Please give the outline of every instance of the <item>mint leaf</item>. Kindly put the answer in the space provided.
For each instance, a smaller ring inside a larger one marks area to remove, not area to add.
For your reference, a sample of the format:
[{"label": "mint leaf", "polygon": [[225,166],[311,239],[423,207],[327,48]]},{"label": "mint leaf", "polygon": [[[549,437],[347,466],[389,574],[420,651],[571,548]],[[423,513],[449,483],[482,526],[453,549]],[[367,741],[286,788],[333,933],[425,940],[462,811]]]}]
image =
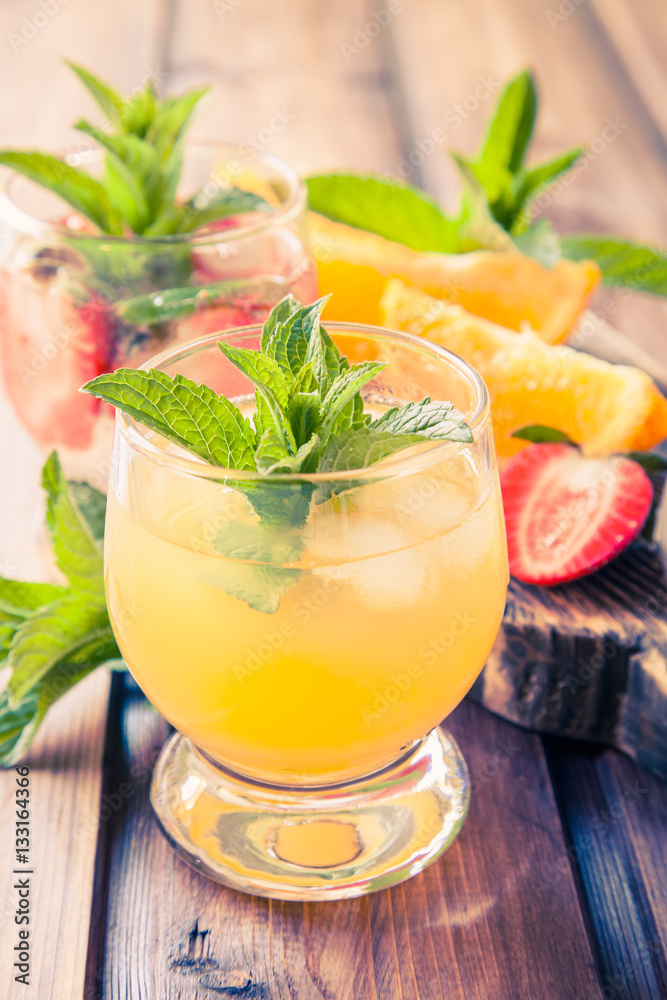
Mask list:
[{"label": "mint leaf", "polygon": [[401,407],[392,407],[369,425],[369,432],[387,432],[398,435],[417,434],[422,438],[445,439],[458,442],[469,443],[473,440],[471,431],[460,412],[447,402],[431,401],[429,396],[418,402],[411,402]]},{"label": "mint leaf", "polygon": [[[116,305],[116,312],[121,320],[135,326],[152,326],[173,321],[191,314],[213,303],[218,299],[234,295],[248,283],[237,279],[228,281],[219,282],[206,286],[191,285],[145,294],[122,300]],[[187,253],[189,258],[189,248],[186,247]]]},{"label": "mint leaf", "polygon": [[20,618],[24,618],[44,605],[52,602],[64,594],[66,588],[46,583],[33,583],[0,578],[0,612]]},{"label": "mint leaf", "polygon": [[[57,662],[25,696],[14,703],[7,688],[0,695],[0,766],[7,767],[17,762],[24,755],[33,739],[49,707],[76,684],[101,664],[96,656],[89,656],[90,650],[83,648],[81,656],[68,662]],[[110,637],[108,649],[111,661],[121,655]]]},{"label": "mint leaf", "polygon": [[83,67],[65,59],[66,64],[71,68],[91,94],[111,124],[118,129],[122,130],[126,100],[114,88],[99,79]]},{"label": "mint leaf", "polygon": [[333,472],[363,469],[389,457],[397,451],[422,443],[424,438],[417,434],[395,434],[389,431],[375,430],[370,427],[345,432],[331,439],[324,450],[318,465],[317,472]]},{"label": "mint leaf", "polygon": [[0,164],[11,168],[38,184],[52,191],[100,228],[103,232],[114,235],[123,235],[122,219],[112,205],[104,186],[89,175],[50,155],[38,152],[17,152],[6,150],[0,152]]},{"label": "mint leaf", "polygon": [[205,385],[200,385],[180,375],[171,377],[155,369],[147,371],[122,368],[112,373],[101,375],[85,384],[82,390],[111,404],[179,446],[189,450],[211,464],[240,470],[254,468],[255,434],[248,420],[243,416],[235,405]]},{"label": "mint leaf", "polygon": [[214,570],[205,577],[200,577],[201,582],[221,588],[231,595],[243,601],[255,610],[268,614],[277,613],[284,592],[296,582],[301,575],[301,570],[249,563],[249,562],[220,561]]},{"label": "mint leaf", "polygon": [[361,176],[353,174],[337,173],[310,177],[306,179],[310,206],[314,211],[329,218],[403,244],[415,250],[426,251],[459,252],[460,246],[457,222],[447,218],[434,200],[414,187],[389,181],[376,176]]},{"label": "mint leaf", "polygon": [[534,79],[530,71],[526,70],[521,72],[508,83],[501,94],[493,114],[477,160],[489,170],[504,169],[513,174],[517,173],[522,166],[532,135],[537,114],[538,102]]},{"label": "mint leaf", "polygon": [[8,685],[0,695],[0,765],[7,766],[17,761],[25,753],[48,709],[56,700],[99,665],[121,657],[112,632],[105,603],[101,555],[106,497],[87,484],[66,482],[55,452],[48,459],[43,470],[43,483],[47,493],[47,518],[58,563],[69,578],[69,587],[0,579],[0,664],[12,670]]},{"label": "mint leaf", "polygon": [[512,195],[510,201],[510,209],[505,218],[499,220],[505,227],[513,233],[525,231],[529,221],[527,211],[531,202],[547,184],[568,171],[577,161],[584,151],[584,147],[577,147],[550,160],[529,169],[518,171],[512,182]]},{"label": "mint leaf", "polygon": [[65,588],[48,584],[29,583],[21,581],[16,581],[0,578],[0,661],[7,656],[12,641],[17,630],[23,621],[42,606],[56,600],[65,593]]},{"label": "mint leaf", "polygon": [[289,396],[289,388],[283,371],[272,358],[258,351],[245,348],[238,348],[224,341],[219,341],[218,346],[223,355],[252,382],[255,387],[265,396],[268,401],[276,405],[281,409],[286,406]]},{"label": "mint leaf", "polygon": [[206,94],[210,92],[210,86],[204,86],[189,91],[181,95],[164,99],[158,105],[146,136],[147,141],[155,147],[163,162],[167,159],[174,145],[181,142],[195,107]]},{"label": "mint leaf", "polygon": [[49,672],[57,668],[61,671],[76,670],[80,668],[96,666],[119,655],[104,602],[94,602],[78,594],[70,594],[35,612],[20,625],[11,643],[7,663],[13,670],[7,687],[13,707],[30,693]]},{"label": "mint leaf", "polygon": [[[215,541],[216,550],[226,559],[207,577],[201,579],[223,589],[249,604],[254,609],[271,615],[278,610],[283,593],[300,578],[302,570],[281,565],[298,560],[303,545],[300,533],[290,530],[279,515],[273,527],[266,525],[261,527],[236,524],[229,525],[220,532]],[[283,497],[275,497],[276,511],[281,510]]]},{"label": "mint leaf", "polygon": [[636,462],[648,471],[659,472],[667,470],[667,459],[660,455],[655,453],[649,453],[643,452],[632,451],[624,453],[625,457],[629,458]]},{"label": "mint leaf", "polygon": [[546,267],[551,268],[561,259],[561,244],[558,234],[551,223],[546,218],[540,218],[529,228],[513,237],[516,248],[521,252],[536,259]]},{"label": "mint leaf", "polygon": [[180,204],[173,205],[146,228],[145,235],[154,237],[164,235],[190,233],[222,218],[243,213],[270,209],[268,203],[256,194],[236,188],[229,188],[211,198],[205,198],[199,195],[194,198]]},{"label": "mint leaf", "polygon": [[513,432],[511,436],[520,439],[529,441],[535,443],[564,443],[578,447],[577,443],[571,439],[568,434],[555,428],[544,425],[528,425]]},{"label": "mint leaf", "polygon": [[43,716],[39,711],[37,695],[22,701],[15,706],[11,706],[8,693],[5,688],[0,694],[0,766],[5,767],[11,766],[20,760],[33,738]]},{"label": "mint leaf", "polygon": [[255,461],[258,471],[267,474],[280,467],[282,463],[290,458],[290,453],[285,446],[283,439],[274,425],[266,429],[261,437],[255,453]]},{"label": "mint leaf", "polygon": [[155,182],[159,173],[159,163],[155,152],[151,146],[132,135],[115,135],[106,133],[85,121],[80,119],[73,127],[90,136],[107,150],[106,167],[106,188],[112,204],[121,217],[128,221],[133,232],[142,234],[151,217],[151,208],[148,197],[148,192]]},{"label": "mint leaf", "polygon": [[482,248],[498,250],[510,250],[514,249],[511,237],[493,216],[486,191],[478,176],[478,172],[474,164],[455,154],[452,155],[464,178],[464,189],[461,213],[458,221],[460,250],[466,252]]},{"label": "mint leaf", "polygon": [[291,398],[287,407],[286,414],[296,443],[299,448],[306,443],[312,435],[319,431],[322,420],[322,402],[321,395],[316,391],[310,392],[297,392]]},{"label": "mint leaf", "polygon": [[257,393],[262,396],[271,415],[270,441],[275,434],[286,454],[294,455],[296,449],[296,443],[284,410],[289,398],[289,388],[282,370],[273,359],[257,351],[244,348],[237,348],[224,342],[218,342],[218,346],[225,357],[241,371],[256,387]]},{"label": "mint leaf", "polygon": [[363,362],[351,366],[336,377],[322,402],[321,408],[322,414],[322,439],[325,443],[331,433],[338,415],[360,390],[366,384],[387,367],[387,362]]},{"label": "mint leaf", "polygon": [[124,131],[143,139],[154,120],[157,109],[156,94],[150,79],[145,87],[140,90],[132,97],[125,101],[123,113],[123,123]]},{"label": "mint leaf", "polygon": [[659,295],[667,295],[667,254],[662,250],[621,238],[594,234],[570,234],[561,237],[562,253],[566,258],[577,261],[591,259],[597,262],[602,272],[602,282],[607,285],[626,287]]},{"label": "mint leaf", "polygon": [[297,450],[296,454],[290,454],[285,448],[281,439],[273,429],[268,429],[263,435],[255,454],[257,469],[267,475],[277,471],[294,473],[311,471],[303,468],[305,461],[319,445],[319,439],[316,433],[311,437]]},{"label": "mint leaf", "polygon": [[49,528],[57,564],[68,578],[70,585],[88,593],[92,599],[104,601],[103,576],[103,509],[100,501],[93,500],[91,494],[98,492],[81,484],[78,491],[91,520],[87,519],[74,494],[69,488],[56,453],[52,452],[42,471],[42,484],[47,494],[46,520]]},{"label": "mint leaf", "polygon": [[308,306],[303,306],[293,309],[291,300],[281,313],[288,312],[285,318],[271,321],[271,315],[261,339],[261,351],[280,366],[286,376],[292,379],[296,378],[304,366],[312,362],[311,369],[321,387],[329,373],[320,316],[329,297],[325,297]]}]

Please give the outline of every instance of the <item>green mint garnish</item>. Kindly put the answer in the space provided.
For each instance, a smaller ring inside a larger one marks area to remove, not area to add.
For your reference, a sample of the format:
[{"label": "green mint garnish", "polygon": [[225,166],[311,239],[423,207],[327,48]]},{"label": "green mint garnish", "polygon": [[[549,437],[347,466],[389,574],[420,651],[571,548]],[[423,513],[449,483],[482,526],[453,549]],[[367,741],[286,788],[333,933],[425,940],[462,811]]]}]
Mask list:
[{"label": "green mint garnish", "polygon": [[251,481],[228,479],[246,496],[260,522],[252,531],[233,524],[220,531],[215,546],[229,561],[220,571],[218,584],[259,611],[275,612],[283,592],[300,576],[300,569],[274,564],[298,562],[303,544],[300,532],[314,504],[353,484],[353,479],[324,491],[319,483],[270,480],[269,475],[359,470],[430,438],[470,443],[472,431],[451,404],[424,400],[388,410],[374,421],[365,411],[360,390],[380,374],[387,363],[372,361],[349,365],[323,327],[320,318],[326,299],[304,307],[289,295],[274,308],[263,327],[260,351],[219,342],[220,351],[254,385],[256,407],[252,424],[230,400],[179,375],[123,369],[97,377],[83,386],[83,390],[113,405],[162,436],[212,464],[232,470],[256,470],[261,477]]},{"label": "green mint garnish", "polygon": [[307,179],[310,207],[330,219],[391,239],[419,251],[462,253],[477,249],[506,250],[517,249],[551,268],[562,257],[573,260],[594,260],[601,269],[603,283],[667,296],[667,255],[663,250],[608,235],[571,233],[561,237],[546,218],[535,219],[535,198],[586,156],[586,147],[575,147],[547,161],[529,167],[526,163],[538,114],[538,96],[532,72],[522,71],[509,81],[500,94],[480,148],[474,157],[451,154],[463,178],[463,194],[458,213],[451,218],[427,195],[412,185],[379,177],[348,174],[315,175]]},{"label": "green mint garnish", "polygon": [[212,196],[199,191],[184,203],[177,203],[176,195],[182,167],[184,139],[193,111],[209,88],[203,87],[176,97],[158,98],[150,81],[133,97],[127,98],[80,66],[70,63],[71,68],[90,92],[109,122],[110,130],[106,131],[85,120],[78,121],[75,126],[104,149],[104,172],[100,180],[54,156],[40,152],[0,150],[0,162],[52,191],[98,227],[101,233],[118,236],[128,232],[149,237],[189,233],[227,216],[268,208],[266,201],[255,194],[232,187],[220,187]]},{"label": "green mint garnish", "polygon": [[558,429],[545,425],[527,425],[513,432],[511,436],[519,439],[528,441],[532,443],[564,443],[578,447],[577,443],[566,433]]},{"label": "green mint garnish", "polygon": [[67,482],[54,452],[46,462],[43,472],[43,484],[47,494],[47,521],[57,562],[68,579],[67,586],[20,582],[0,578],[0,665],[12,669],[8,685],[0,695],[0,766],[10,766],[25,753],[49,707],[62,695],[100,664],[121,659],[111,628],[104,596],[102,547],[106,498],[87,484]]}]

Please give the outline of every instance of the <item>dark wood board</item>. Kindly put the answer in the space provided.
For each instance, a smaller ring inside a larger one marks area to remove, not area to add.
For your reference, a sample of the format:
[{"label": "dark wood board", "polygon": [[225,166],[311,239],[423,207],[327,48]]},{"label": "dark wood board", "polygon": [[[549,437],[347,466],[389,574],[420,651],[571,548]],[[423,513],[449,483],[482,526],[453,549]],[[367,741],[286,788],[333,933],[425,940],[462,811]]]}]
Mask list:
[{"label": "dark wood board", "polygon": [[493,712],[529,729],[617,746],[662,779],[667,779],[667,579],[656,547],[634,546],[604,569],[575,583],[552,588],[529,586],[512,579],[502,628],[486,667],[472,690],[472,698]]}]

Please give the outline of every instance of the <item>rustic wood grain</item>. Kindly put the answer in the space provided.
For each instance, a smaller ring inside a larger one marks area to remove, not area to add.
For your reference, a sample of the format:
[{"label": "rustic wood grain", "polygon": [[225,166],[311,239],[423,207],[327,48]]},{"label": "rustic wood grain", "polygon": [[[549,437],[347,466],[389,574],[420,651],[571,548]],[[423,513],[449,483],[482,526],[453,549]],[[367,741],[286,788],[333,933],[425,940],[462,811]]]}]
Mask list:
[{"label": "rustic wood grain", "polygon": [[86,1000],[101,996],[108,1000],[191,999],[208,995],[203,988],[226,995],[240,989],[243,997],[336,998],[376,998],[380,1000],[435,998],[477,1000],[550,1000],[555,996],[597,998],[600,994],[571,874],[566,871],[546,894],[541,887],[542,872],[558,864],[566,849],[539,741],[464,702],[452,717],[452,727],[471,768],[474,801],[462,835],[446,856],[422,874],[396,888],[360,900],[302,904],[252,898],[217,886],[183,864],[159,835],[149,806],[147,773],[165,737],[166,726],[135,689],[124,702],[117,755],[125,759],[108,792],[124,800],[114,817],[113,844],[109,874],[107,935],[100,993],[89,989]]},{"label": "rustic wood grain", "polygon": [[[667,801],[663,785],[631,762],[610,751],[598,754],[560,740],[552,740],[547,748],[551,771],[568,832],[568,861],[575,865],[587,899],[590,918],[600,942],[599,956],[602,982],[608,996],[622,997],[626,1000],[650,1000],[667,995],[667,864],[664,847],[667,837]],[[561,875],[558,868],[544,871],[545,895]]]},{"label": "rustic wood grain", "polygon": [[[667,153],[667,79],[664,72],[664,44],[667,32],[667,20],[664,9],[660,10],[661,5],[648,3],[638,5],[638,10],[649,16],[653,13],[649,26],[641,23],[636,6],[625,0],[591,0],[591,5],[599,21],[631,82],[661,133]],[[658,35],[652,39],[650,32]]]},{"label": "rustic wood grain", "polygon": [[[0,940],[3,944],[0,965],[0,995],[10,1000],[31,996],[53,1000],[75,1000],[82,998],[101,795],[101,758],[104,741],[109,675],[100,670],[57,703],[24,762],[30,767],[30,865],[15,865],[15,809],[16,771],[0,771]],[[17,901],[14,868],[31,870],[30,989],[15,981],[13,946],[19,942],[14,917]]]}]

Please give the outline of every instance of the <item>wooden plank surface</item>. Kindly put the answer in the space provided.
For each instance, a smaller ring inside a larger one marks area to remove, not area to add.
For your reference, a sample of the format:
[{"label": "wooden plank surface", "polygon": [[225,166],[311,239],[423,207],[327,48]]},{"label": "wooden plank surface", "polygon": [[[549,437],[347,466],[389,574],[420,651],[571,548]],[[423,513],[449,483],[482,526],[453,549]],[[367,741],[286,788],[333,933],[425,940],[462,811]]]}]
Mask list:
[{"label": "wooden plank surface", "polygon": [[472,807],[460,838],[441,860],[405,884],[361,900],[303,904],[264,900],[239,894],[212,883],[182,863],[159,834],[148,801],[147,774],[168,732],[164,723],[136,691],[124,701],[115,756],[119,764],[107,793],[125,800],[115,817],[108,889],[108,921],[101,994],[106,1000],[191,1000],[208,995],[202,988],[224,993],[247,984],[241,996],[318,1000],[322,998],[378,1000],[441,998],[447,1000],[549,1000],[556,996],[593,999],[601,996],[571,873],[566,871],[545,894],[540,879],[567,853],[539,740],[498,720],[467,702],[457,709],[450,723],[470,766],[473,785]]},{"label": "wooden plank surface", "polygon": [[598,955],[605,995],[641,1000],[667,996],[667,869],[665,846],[667,842],[667,798],[664,784],[616,753],[597,754],[590,749],[556,740],[549,743],[549,761],[568,836],[568,851],[555,868],[544,869],[545,895],[551,891],[566,864],[575,864],[588,904],[590,918],[599,942]]},{"label": "wooden plank surface", "polygon": [[[102,780],[101,762],[106,724],[109,675],[104,670],[90,677],[55,706],[24,762],[30,769],[29,780],[30,844],[27,864],[16,864],[16,770],[0,771],[0,939],[3,943],[0,964],[0,996],[12,1000],[27,996],[60,1000],[77,1000],[82,997],[87,952]],[[19,944],[18,932],[25,927],[15,923],[21,881],[29,892],[30,991],[13,978],[25,971],[14,969],[14,946]]]}]

